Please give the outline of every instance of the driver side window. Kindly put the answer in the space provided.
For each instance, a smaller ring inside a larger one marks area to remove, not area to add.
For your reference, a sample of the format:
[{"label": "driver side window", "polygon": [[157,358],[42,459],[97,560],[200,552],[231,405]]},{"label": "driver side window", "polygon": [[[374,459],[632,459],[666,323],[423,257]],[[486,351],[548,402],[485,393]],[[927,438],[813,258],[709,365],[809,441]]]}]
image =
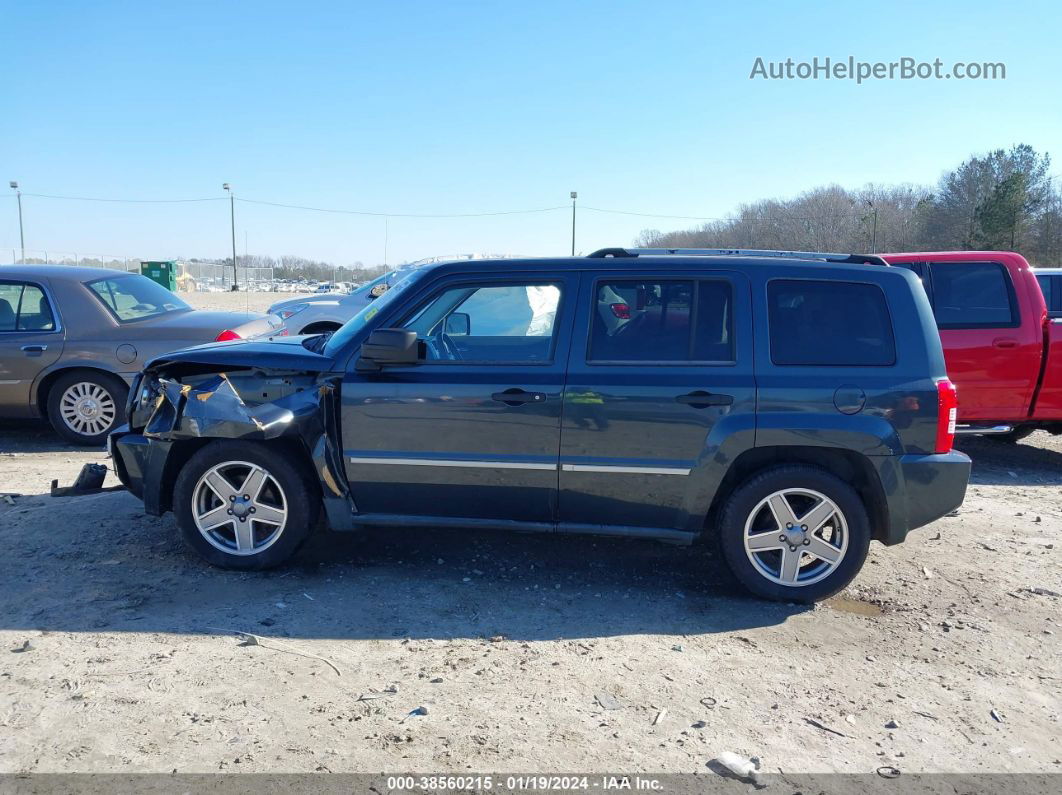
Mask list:
[{"label": "driver side window", "polygon": [[425,342],[426,361],[507,364],[546,363],[552,358],[556,316],[560,301],[562,285],[554,282],[520,282],[503,284],[469,284],[447,288],[437,295],[403,324]]}]

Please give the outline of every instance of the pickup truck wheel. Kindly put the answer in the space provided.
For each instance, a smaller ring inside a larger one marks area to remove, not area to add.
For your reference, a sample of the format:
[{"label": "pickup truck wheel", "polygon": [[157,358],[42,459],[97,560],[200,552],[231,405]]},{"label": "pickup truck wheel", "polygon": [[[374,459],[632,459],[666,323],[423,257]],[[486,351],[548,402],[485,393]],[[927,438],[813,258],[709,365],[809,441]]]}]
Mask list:
[{"label": "pickup truck wheel", "polygon": [[311,534],[318,515],[319,501],[305,476],[285,456],[263,444],[240,441],[215,441],[195,453],[181,469],[174,488],[174,511],[185,541],[208,562],[219,567],[244,570],[259,570],[274,567],[288,560]]},{"label": "pickup truck wheel", "polygon": [[771,469],[754,476],[739,487],[727,501],[721,516],[720,543],[727,564],[738,580],[754,594],[773,600],[804,602],[818,601],[837,593],[850,583],[864,563],[871,538],[869,519],[861,498],[854,489],[835,475],[812,466],[790,465]]},{"label": "pickup truck wheel", "polygon": [[96,371],[76,370],[58,378],[48,391],[47,411],[50,424],[60,435],[73,444],[83,446],[101,446],[105,444],[109,433],[125,421],[125,406],[128,390],[121,378]]}]

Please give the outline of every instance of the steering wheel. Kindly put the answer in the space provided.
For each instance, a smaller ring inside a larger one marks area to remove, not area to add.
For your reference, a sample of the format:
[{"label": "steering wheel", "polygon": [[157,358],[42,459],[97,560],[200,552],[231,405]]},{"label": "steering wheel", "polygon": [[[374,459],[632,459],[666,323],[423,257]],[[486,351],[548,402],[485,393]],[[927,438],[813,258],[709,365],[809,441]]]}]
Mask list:
[{"label": "steering wheel", "polygon": [[448,335],[441,331],[425,340],[429,360],[459,361],[461,357],[456,347]]}]

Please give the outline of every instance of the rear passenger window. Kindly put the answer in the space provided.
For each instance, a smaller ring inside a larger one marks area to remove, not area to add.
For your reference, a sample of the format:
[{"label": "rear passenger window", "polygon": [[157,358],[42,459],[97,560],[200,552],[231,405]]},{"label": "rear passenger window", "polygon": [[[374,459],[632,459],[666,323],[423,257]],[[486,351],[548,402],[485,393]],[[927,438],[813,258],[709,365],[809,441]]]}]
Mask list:
[{"label": "rear passenger window", "polygon": [[997,263],[948,262],[930,264],[933,287],[933,305],[938,326],[945,329],[1011,327],[1018,325],[1017,316],[1007,277],[1003,267]]},{"label": "rear passenger window", "polygon": [[27,284],[11,283],[2,283],[0,287],[0,331],[55,331],[55,320],[47,298],[39,287]]},{"label": "rear passenger window", "polygon": [[895,344],[892,324],[883,290],[874,284],[808,280],[772,280],[767,287],[771,357],[776,365],[833,366],[887,366],[895,363]]},{"label": "rear passenger window", "polygon": [[730,283],[723,280],[632,280],[598,281],[595,291],[588,361],[596,362],[709,363],[728,363],[734,360],[732,329],[732,293]]}]

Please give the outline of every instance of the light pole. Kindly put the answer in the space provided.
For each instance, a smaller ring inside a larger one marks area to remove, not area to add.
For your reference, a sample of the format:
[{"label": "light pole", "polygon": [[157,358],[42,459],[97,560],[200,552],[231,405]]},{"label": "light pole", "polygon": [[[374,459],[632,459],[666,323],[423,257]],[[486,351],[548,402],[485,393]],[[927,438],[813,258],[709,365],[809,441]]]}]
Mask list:
[{"label": "light pole", "polygon": [[575,255],[576,208],[577,192],[572,190],[569,195],[572,200],[572,226],[571,249],[571,256]]},{"label": "light pole", "polygon": [[871,208],[873,216],[872,221],[872,234],[871,253],[875,253],[877,249],[876,240],[878,217],[878,211],[872,200],[867,199],[865,202]]},{"label": "light pole", "polygon": [[232,291],[238,290],[237,258],[236,249],[234,210],[234,195],[228,182],[223,184],[223,189],[229,193],[230,199],[230,211],[232,243],[233,275],[233,284]]},{"label": "light pole", "polygon": [[18,209],[20,235],[21,257],[21,264],[25,264],[25,251],[23,225],[21,198],[21,193],[19,189],[19,185],[17,181],[12,180],[9,183],[11,189],[15,190],[17,199]]}]

